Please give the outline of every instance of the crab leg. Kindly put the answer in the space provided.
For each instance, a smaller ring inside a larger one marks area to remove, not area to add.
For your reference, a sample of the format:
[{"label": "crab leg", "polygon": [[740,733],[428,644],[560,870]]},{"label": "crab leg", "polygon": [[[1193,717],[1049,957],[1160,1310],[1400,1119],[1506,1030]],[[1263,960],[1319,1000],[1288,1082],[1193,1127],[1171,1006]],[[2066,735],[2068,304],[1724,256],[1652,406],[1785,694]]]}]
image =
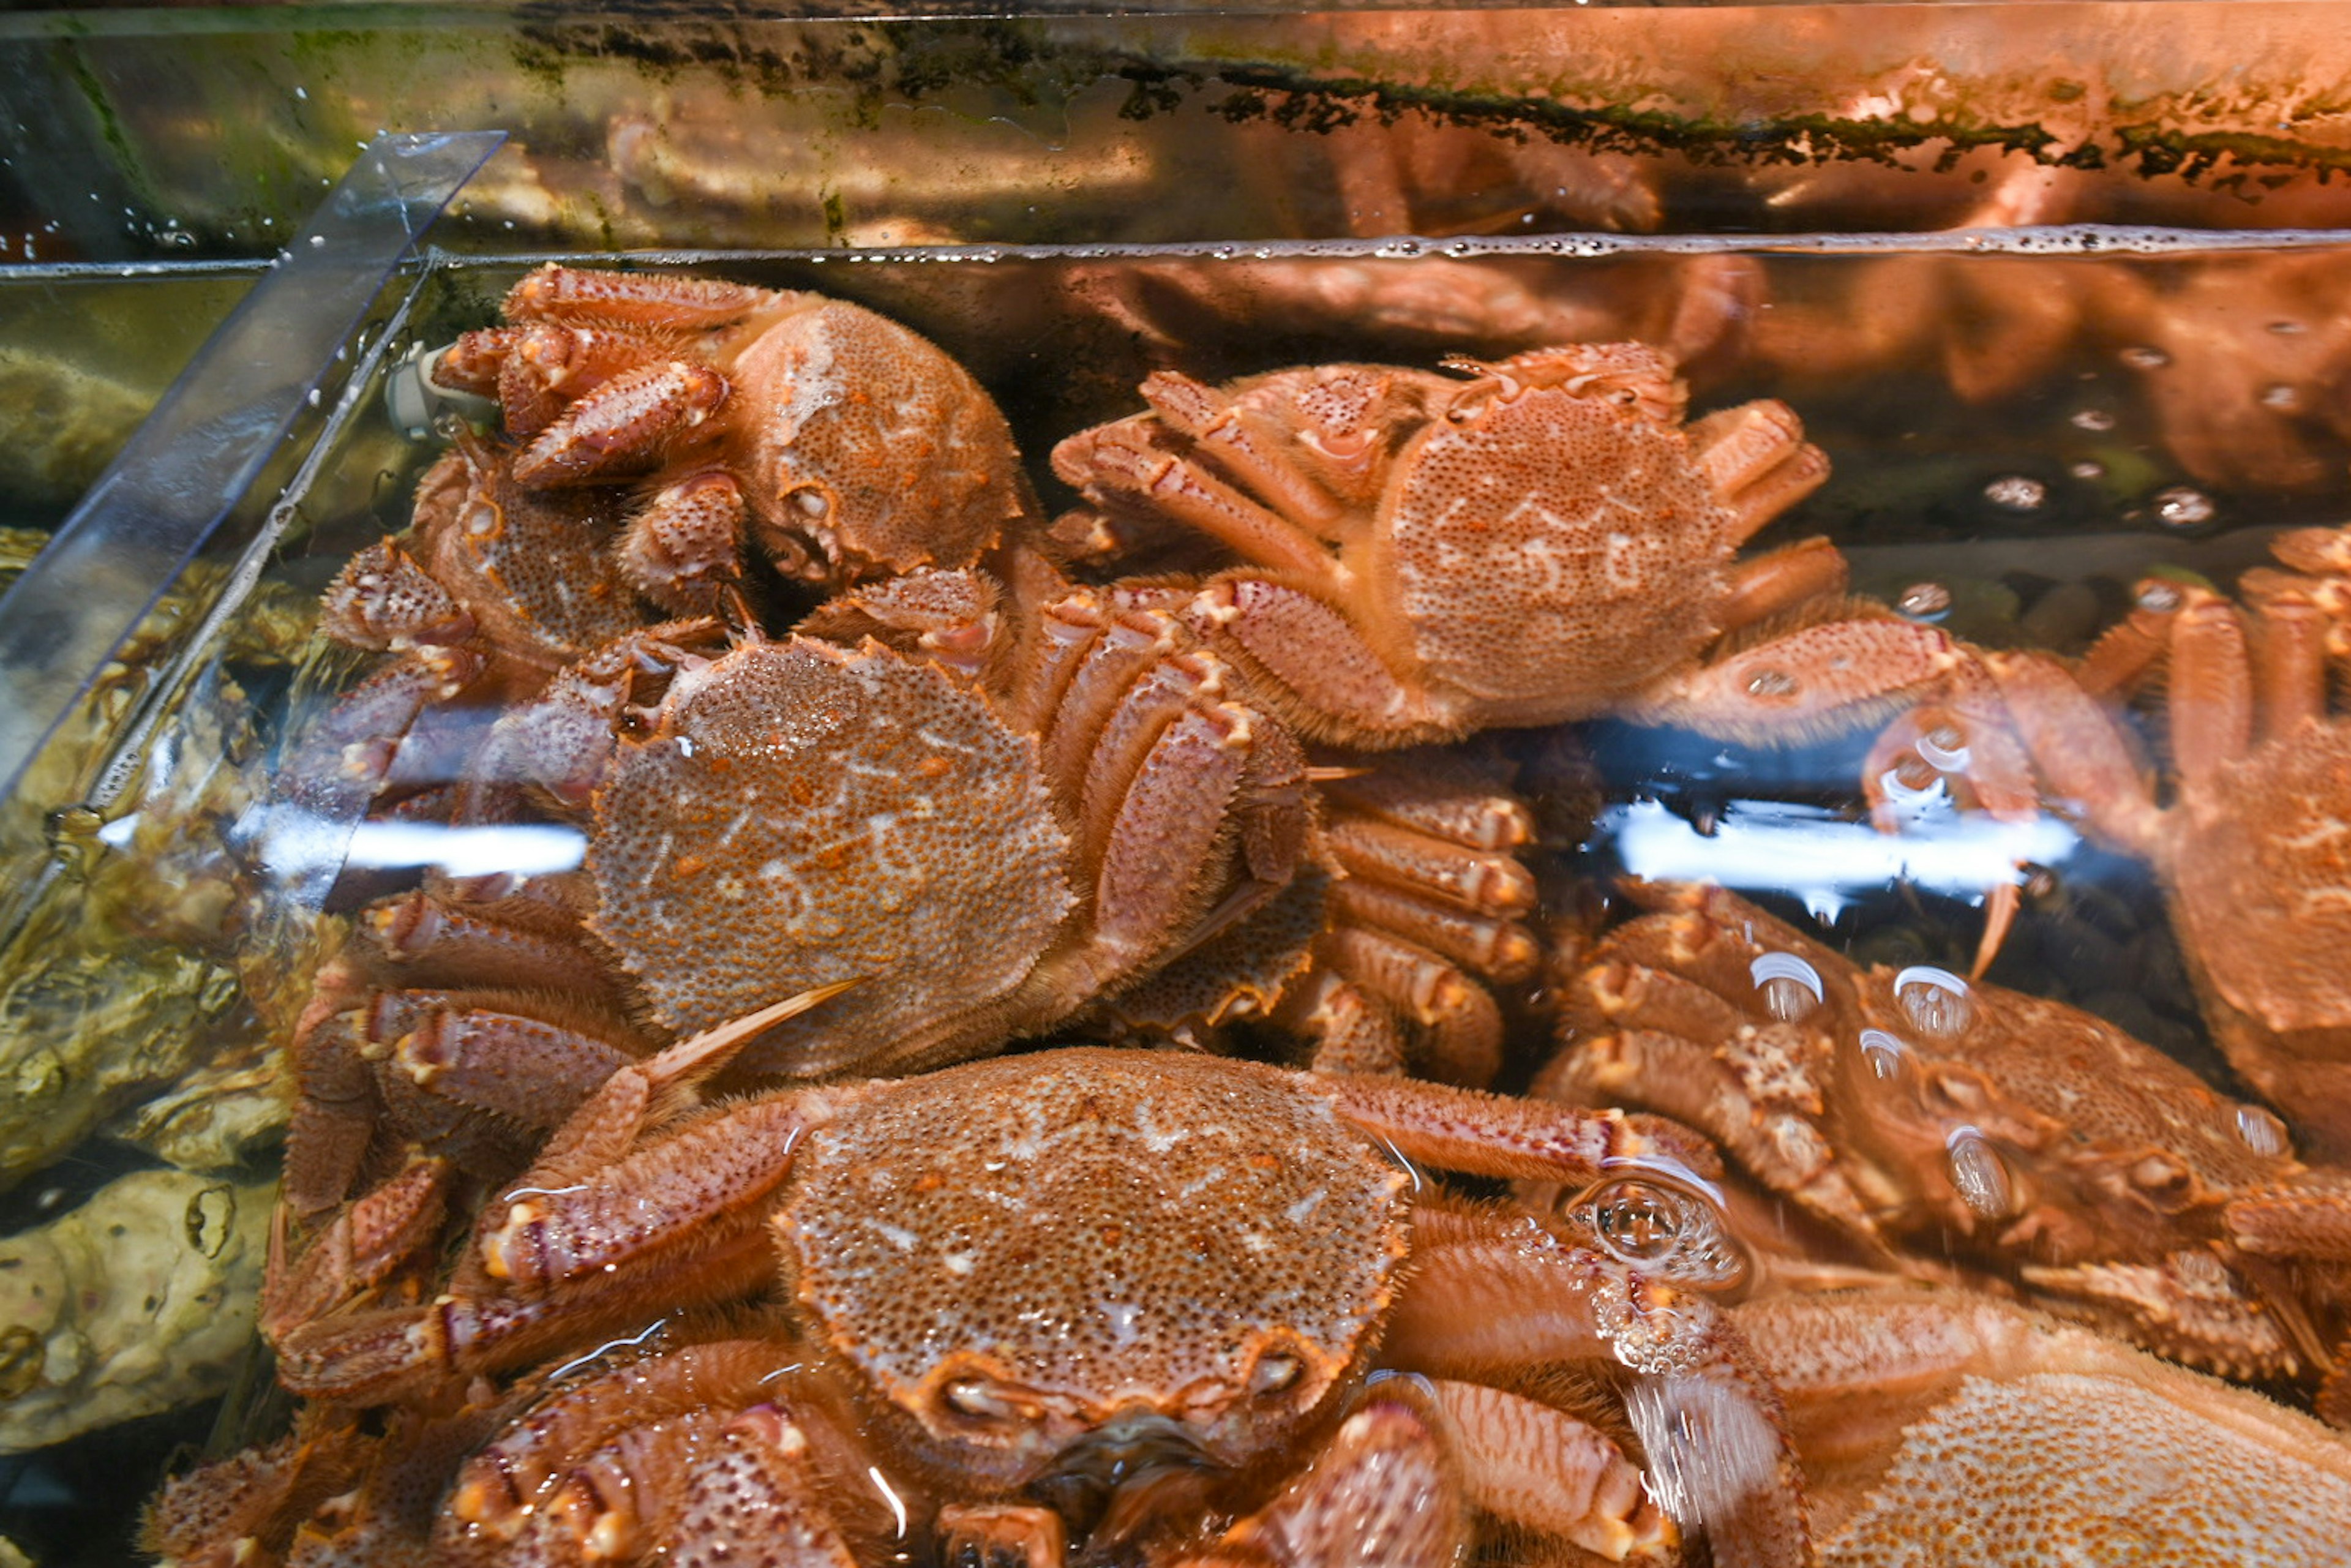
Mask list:
[{"label": "crab leg", "polygon": [[1459,1562],[1469,1542],[1468,1521],[1462,1514],[1457,1469],[1426,1419],[1405,1403],[1377,1397],[1349,1416],[1312,1466],[1265,1507],[1238,1521],[1210,1550],[1182,1558],[1175,1568],[1337,1568],[1371,1560],[1395,1563],[1437,1564]]},{"label": "crab leg", "polygon": [[1701,1171],[1715,1168],[1711,1145],[1697,1134],[1653,1121],[1637,1124],[1615,1110],[1588,1111],[1413,1081],[1332,1076],[1316,1080],[1311,1091],[1328,1099],[1339,1115],[1386,1141],[1405,1158],[1473,1176],[1538,1179],[1592,1179],[1606,1171],[1641,1168],[1681,1186],[1704,1189]]},{"label": "crab leg", "polygon": [[[1493,1366],[1575,1361],[1619,1364],[1633,1375],[1626,1409],[1647,1451],[1649,1485],[1680,1524],[1708,1538],[1721,1568],[1792,1568],[1811,1562],[1802,1489],[1778,1396],[1751,1365],[1743,1343],[1707,1299],[1585,1249],[1562,1243],[1526,1219],[1513,1225],[1495,1220],[1488,1237],[1427,1246],[1390,1320],[1383,1357],[1396,1366],[1435,1376],[1489,1375]],[[1629,1550],[1630,1528],[1617,1541]]]}]

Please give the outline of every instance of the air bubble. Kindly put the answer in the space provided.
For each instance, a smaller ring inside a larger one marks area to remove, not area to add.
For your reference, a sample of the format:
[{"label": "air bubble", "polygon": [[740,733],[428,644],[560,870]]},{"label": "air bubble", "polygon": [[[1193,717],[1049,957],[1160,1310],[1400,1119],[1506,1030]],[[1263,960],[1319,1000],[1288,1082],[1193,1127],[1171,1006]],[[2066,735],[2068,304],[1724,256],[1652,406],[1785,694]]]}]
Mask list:
[{"label": "air bubble", "polygon": [[2158,492],[2153,499],[2158,519],[2168,527],[2183,528],[2199,527],[2211,521],[2218,512],[2213,501],[2200,491],[2188,486],[2175,486]]},{"label": "air bubble", "polygon": [[2081,460],[2069,465],[2068,472],[2072,477],[2087,481],[2093,481],[2105,477],[2108,471],[2104,464],[2095,460]]},{"label": "air bubble", "polygon": [[1930,966],[1912,966],[1898,972],[1894,984],[1896,998],[1914,1027],[1925,1034],[1945,1039],[1955,1038],[1966,1030],[1971,1020],[1968,982],[1951,972]]},{"label": "air bubble", "polygon": [[2253,1152],[2265,1157],[2273,1158],[2284,1156],[2290,1152],[2290,1143],[2285,1127],[2279,1118],[2263,1108],[2249,1104],[2237,1107],[2235,1117],[2235,1126],[2238,1136]]},{"label": "air bubble", "polygon": [[1914,749],[1922,759],[1942,774],[1963,773],[1970,765],[1971,754],[1964,733],[1954,725],[1941,724],[1929,730],[1914,743]]},{"label": "air bubble", "polygon": [[2136,601],[2137,608],[2153,613],[2168,614],[2177,611],[2182,603],[2182,592],[2177,585],[2158,580],[2146,583],[2139,589]]},{"label": "air bubble", "polygon": [[2070,415],[2070,423],[2077,428],[2093,433],[2104,433],[2115,428],[2117,420],[2112,412],[2098,408],[2085,408]]},{"label": "air bubble", "polygon": [[1990,502],[2004,509],[2022,513],[2037,510],[2045,503],[2047,497],[2046,486],[2041,481],[2023,476],[2006,476],[1992,480],[1985,486],[1983,494]]},{"label": "air bubble", "polygon": [[2268,323],[2267,330],[2274,334],[2283,336],[2300,335],[2306,329],[2304,324],[2296,320],[2289,319],[2281,319]]},{"label": "air bubble", "polygon": [[1881,1080],[1889,1080],[1898,1076],[1910,1054],[1908,1046],[1885,1030],[1865,1028],[1857,1038],[1859,1045],[1875,1075]]},{"label": "air bubble", "polygon": [[2137,370],[2149,371],[2163,368],[2171,362],[2169,355],[2163,350],[2150,346],[2133,346],[2123,350],[2119,357],[2126,365]]},{"label": "air bubble", "polygon": [[1930,623],[1941,621],[1948,615],[1952,604],[1952,597],[1948,588],[1937,582],[1920,582],[1904,590],[1895,602],[1898,612],[1907,617]]},{"label": "air bubble", "polygon": [[1784,670],[1768,669],[1758,673],[1748,680],[1746,690],[1751,695],[1765,697],[1782,697],[1794,695],[1799,685],[1793,675]]},{"label": "air bubble", "polygon": [[1561,1206],[1561,1214],[1598,1250],[1645,1276],[1709,1292],[1732,1289],[1747,1281],[1750,1265],[1745,1250],[1733,1238],[1718,1206],[1698,1191],[1668,1179],[1610,1176]]},{"label": "air bubble", "polygon": [[1765,1011],[1778,1022],[1797,1022],[1815,1009],[1824,998],[1824,987],[1815,967],[1794,954],[1772,952],[1758,956],[1750,965],[1750,977],[1761,993]]},{"label": "air bubble", "polygon": [[2013,1185],[2004,1162],[1980,1132],[1970,1125],[1955,1129],[1946,1140],[1954,1186],[1970,1209],[1989,1221],[2002,1218],[2012,1211],[2015,1199]]},{"label": "air bubble", "polygon": [[2300,389],[2290,383],[2279,382],[2265,386],[2258,396],[2262,406],[2283,412],[2297,412],[2304,406]]}]

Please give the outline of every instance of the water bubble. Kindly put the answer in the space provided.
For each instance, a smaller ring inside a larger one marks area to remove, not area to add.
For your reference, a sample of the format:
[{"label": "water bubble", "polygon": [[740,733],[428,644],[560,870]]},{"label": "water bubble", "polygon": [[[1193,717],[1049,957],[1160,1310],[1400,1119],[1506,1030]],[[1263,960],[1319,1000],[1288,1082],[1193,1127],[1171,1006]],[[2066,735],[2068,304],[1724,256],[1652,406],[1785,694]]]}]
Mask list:
[{"label": "water bubble", "polygon": [[2123,363],[2134,369],[2147,371],[2163,368],[2170,363],[2170,356],[2163,350],[2150,346],[2134,346],[2124,349],[2119,356]]},{"label": "water bubble", "polygon": [[2238,1106],[2235,1115],[2235,1128],[2240,1138],[2253,1152],[2265,1157],[2279,1157],[2290,1153],[2290,1144],[2284,1125],[2277,1116],[2262,1107],[2248,1104]]},{"label": "water bubble", "polygon": [[2105,465],[2095,460],[2080,460],[2069,465],[2068,472],[2071,476],[2085,480],[2095,480],[2105,476],[2107,470]]},{"label": "water bubble", "polygon": [[1972,1021],[1968,983],[1957,975],[1938,967],[1920,965],[1905,968],[1896,975],[1894,987],[1896,998],[1914,1027],[1930,1036],[1948,1039],[1962,1034]]},{"label": "water bubble", "polygon": [[2014,1186],[2003,1160],[1980,1131],[1970,1125],[1956,1128],[1946,1140],[1954,1188],[1971,1210],[1987,1220],[2001,1219],[2012,1211],[2015,1200]]},{"label": "water bubble", "polygon": [[1931,581],[1913,584],[1899,594],[1896,601],[1897,612],[1913,619],[1929,622],[1938,622],[1948,615],[1952,604],[1952,595],[1944,585]]},{"label": "water bubble", "polygon": [[1910,1055],[1909,1049],[1904,1042],[1886,1031],[1875,1029],[1864,1029],[1858,1038],[1859,1045],[1875,1075],[1881,1080],[1889,1080],[1898,1076]]},{"label": "water bubble", "polygon": [[2112,430],[2117,423],[2115,414],[2110,411],[2095,407],[2079,410],[2070,416],[2070,423],[2077,428],[2093,433],[2101,433]]},{"label": "water bubble", "polygon": [[2153,498],[2158,517],[2168,527],[2183,528],[2199,527],[2211,521],[2217,514],[2217,507],[2211,499],[2201,492],[2189,486],[2173,486],[2158,492]]},{"label": "water bubble", "polygon": [[1940,772],[1946,774],[1965,772],[1970,763],[1970,753],[1964,733],[1955,725],[1946,723],[1938,725],[1920,737],[1914,744],[1914,749],[1922,759]]},{"label": "water bubble", "polygon": [[2023,476],[2005,476],[1992,480],[1984,486],[1983,496],[1993,504],[2010,511],[2029,512],[2040,508],[2047,499],[2046,486],[2041,481]]},{"label": "water bubble", "polygon": [[1751,695],[1765,697],[1782,697],[1794,695],[1798,688],[1798,683],[1791,673],[1779,669],[1766,669],[1756,674],[1747,682],[1746,690]]},{"label": "water bubble", "polygon": [[1759,956],[1750,964],[1750,977],[1761,992],[1764,1009],[1778,1022],[1795,1022],[1809,1015],[1824,998],[1824,988],[1816,968],[1794,954],[1772,952]]},{"label": "water bubble", "polygon": [[2280,382],[2265,386],[2259,395],[2259,401],[2265,407],[2283,412],[2297,412],[2303,407],[2303,400],[2300,389],[2291,383]]}]

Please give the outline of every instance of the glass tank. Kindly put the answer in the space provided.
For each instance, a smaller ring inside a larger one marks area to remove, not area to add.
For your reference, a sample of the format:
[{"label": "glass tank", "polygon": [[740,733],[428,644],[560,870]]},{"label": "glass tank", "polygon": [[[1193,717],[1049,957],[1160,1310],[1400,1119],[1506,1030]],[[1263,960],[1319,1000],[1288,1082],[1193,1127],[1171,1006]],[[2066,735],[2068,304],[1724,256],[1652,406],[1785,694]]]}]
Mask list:
[{"label": "glass tank", "polygon": [[[2339,1154],[2351,1134],[2342,969],[2351,287],[2335,6],[1897,5],[750,16],[722,7],[553,16],[527,8],[111,8],[0,16],[0,1563],[110,1563],[246,1545],[246,1561],[518,1561],[566,1520],[619,1561],[727,1538],[718,1478],[745,1463],[855,1562],[1252,1562],[1277,1539],[1395,1529],[1400,1561],[1879,1563],[1969,1540],[1968,1563],[2120,1562],[2151,1531],[2195,1561],[2324,1562],[2351,1523]],[[1259,1194],[1169,1208],[1200,1139],[1203,1094],[1316,1107]],[[651,1240],[535,1282],[512,1249],[608,1188],[642,1206]],[[577,1106],[633,1072],[655,1086],[642,1164],[545,1162]],[[726,1203],[679,1194],[695,1114],[770,1163]],[[873,522],[970,493],[993,508],[976,542],[883,546]],[[1082,1238],[920,1207],[942,1182],[978,1208],[1101,1202]],[[1042,1128],[1112,1174],[1021,1187]],[[1354,1256],[1339,1210],[1358,1198],[1395,1228]],[[938,1246],[918,1282],[841,1261]],[[1036,1106],[1033,1085],[1099,1071],[1102,1087]],[[1315,1259],[1303,1295],[1262,1256]],[[1101,1278],[1050,1296],[1065,1254]],[[806,1014],[726,1029],[799,992]]]}]

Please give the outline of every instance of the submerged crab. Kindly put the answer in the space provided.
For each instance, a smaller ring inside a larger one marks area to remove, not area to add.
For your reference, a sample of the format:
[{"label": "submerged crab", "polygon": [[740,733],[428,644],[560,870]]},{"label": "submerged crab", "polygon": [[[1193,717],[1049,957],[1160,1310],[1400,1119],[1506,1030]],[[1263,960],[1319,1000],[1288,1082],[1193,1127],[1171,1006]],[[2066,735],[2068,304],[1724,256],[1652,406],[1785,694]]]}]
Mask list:
[{"label": "submerged crab", "polygon": [[2226,1099],[2173,1061],[2085,1013],[1925,967],[1866,969],[1721,890],[1656,888],[1641,895],[1667,906],[1609,935],[1574,981],[1565,1023],[1570,1047],[1539,1080],[1539,1092],[1577,1104],[1602,1099],[1674,1115],[1717,1137],[1735,1166],[1878,1257],[1907,1244],[1934,1259],[1954,1256],[2008,1274],[2044,1301],[2091,1317],[2158,1352],[2240,1378],[2274,1380],[2323,1372],[2322,1410],[2351,1415],[2339,1378],[2351,1280],[2351,1179],[2301,1165],[2269,1112]]},{"label": "submerged crab", "polygon": [[[2330,711],[2330,670],[2351,627],[2351,532],[2311,528],[2284,534],[2272,547],[2293,570],[2255,570],[2241,580],[2251,617],[2211,591],[2158,579],[2141,584],[2137,612],[2073,670],[2037,653],[1983,655],[1998,700],[1957,710],[1931,707],[1907,716],[1880,743],[1869,771],[1877,786],[1929,787],[1945,775],[1970,800],[1991,789],[2031,804],[2034,778],[2093,835],[2155,867],[2214,1038],[2235,1071],[2291,1119],[2316,1152],[2334,1159],[2351,1155],[2351,723]],[[2096,699],[2127,690],[2160,670],[2165,688],[2172,800],[2162,805],[2125,728]],[[1984,758],[2022,742],[2023,784],[1986,778]]]},{"label": "submerged crab", "polygon": [[[670,1108],[729,1045],[714,1035],[616,1073],[486,1215],[449,1291],[429,1307],[328,1317],[287,1337],[281,1374],[299,1392],[362,1401],[593,1343],[619,1326],[755,1291],[778,1249],[784,1281],[771,1327],[754,1339],[691,1345],[559,1391],[467,1466],[442,1518],[446,1550],[515,1563],[584,1549],[615,1562],[780,1530],[818,1563],[861,1563],[876,1528],[948,1563],[1167,1562],[1186,1549],[1287,1559],[1280,1542],[1386,1525],[1405,1531],[1408,1562],[1445,1561],[1480,1515],[1614,1559],[1663,1552],[1672,1538],[1620,1450],[1619,1435],[1686,1476],[1680,1527],[1707,1534],[1719,1563],[1803,1563],[1804,1530],[1773,1406],[1703,1292],[1736,1277],[1687,1163],[1708,1156],[1678,1129],[1395,1080],[1303,1073],[1199,1056],[1074,1050],[970,1064],[909,1080],[804,1089],[682,1114]],[[1469,1173],[1671,1189],[1688,1228],[1621,1258],[1432,1190],[1397,1156]],[[1580,1363],[1622,1393],[1621,1414],[1563,1406],[1543,1366]]]},{"label": "submerged crab", "polygon": [[2340,1563],[2351,1531],[2351,1444],[2305,1417],[2259,1396],[2157,1361],[2105,1337],[1968,1292],[1881,1289],[1770,1298],[1738,1307],[1731,1314],[1787,1403],[1789,1423],[1807,1486],[1821,1568],[2040,1568],[2040,1564],[2162,1563],[2197,1568]]},{"label": "submerged crab", "polygon": [[[1759,401],[1681,426],[1687,391],[1662,352],[1639,343],[1538,350],[1495,364],[1453,361],[1466,380],[1396,367],[1339,365],[1277,372],[1215,388],[1165,371],[1144,383],[1153,412],[1071,436],[1054,451],[1055,472],[1081,491],[1091,507],[1055,526],[1072,539],[1171,519],[1206,535],[1247,563],[1207,578],[1183,611],[1188,622],[1249,677],[1251,695],[1311,735],[1357,746],[1391,747],[1491,726],[1541,724],[1605,713],[1720,727],[1747,715],[1690,685],[1725,632],[1760,626],[1809,601],[1840,605],[1843,558],[1819,539],[1735,562],[1740,544],[1823,481],[1827,465],[1784,404]],[[1762,733],[1791,721],[1934,680],[1949,653],[1941,634],[1891,618],[1862,617],[1785,632],[1762,644],[1777,658]]]},{"label": "submerged crab", "polygon": [[643,593],[678,614],[742,613],[739,597],[744,535],[786,576],[832,585],[923,566],[968,567],[1032,509],[1007,426],[987,393],[951,358],[908,329],[849,302],[702,278],[573,269],[549,265],[517,284],[504,305],[510,325],[467,334],[440,357],[434,375],[444,386],[497,398],[507,434],[524,444],[513,463],[516,480],[530,487],[570,487],[643,479],[652,491],[618,545],[619,570]]},{"label": "submerged crab", "polygon": [[361,550],[346,564],[321,598],[320,629],[335,642],[387,656],[306,736],[283,769],[279,796],[340,821],[354,820],[371,804],[413,811],[447,804],[448,787],[465,772],[465,760],[502,707],[535,695],[554,672],[643,623],[640,601],[611,565],[609,545],[619,522],[610,497],[590,491],[551,500],[516,483],[509,457],[461,433],[456,446],[432,465],[419,483],[409,532]]}]

